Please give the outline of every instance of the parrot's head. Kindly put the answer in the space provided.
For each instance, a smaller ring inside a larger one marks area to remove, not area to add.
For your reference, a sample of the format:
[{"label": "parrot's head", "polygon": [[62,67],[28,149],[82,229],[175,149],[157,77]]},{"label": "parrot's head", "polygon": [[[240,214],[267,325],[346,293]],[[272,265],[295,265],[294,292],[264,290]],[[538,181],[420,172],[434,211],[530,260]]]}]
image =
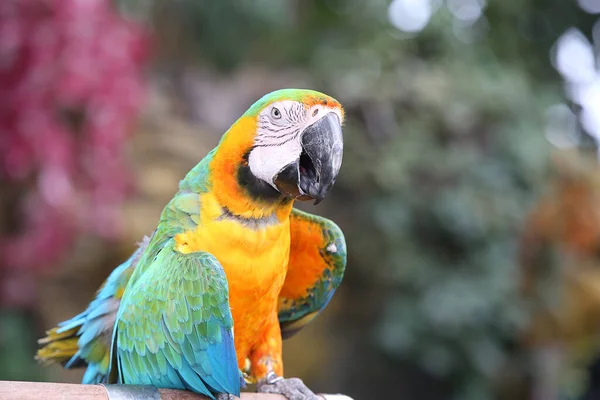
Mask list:
[{"label": "parrot's head", "polygon": [[293,89],[284,89],[269,94],[260,99],[244,115],[255,119],[256,129],[251,146],[245,155],[247,172],[240,175],[246,185],[257,179],[288,199],[313,200],[317,203],[324,199],[335,182],[341,166],[343,150],[342,124],[344,117],[343,109],[337,100],[316,91]]}]

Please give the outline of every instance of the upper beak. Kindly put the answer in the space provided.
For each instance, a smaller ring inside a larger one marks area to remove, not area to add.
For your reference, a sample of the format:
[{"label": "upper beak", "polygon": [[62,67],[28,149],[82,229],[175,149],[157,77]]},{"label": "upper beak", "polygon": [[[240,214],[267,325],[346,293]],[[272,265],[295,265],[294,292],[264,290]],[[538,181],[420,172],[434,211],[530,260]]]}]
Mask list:
[{"label": "upper beak", "polygon": [[343,139],[341,125],[339,118],[335,113],[331,112],[305,129],[302,135],[301,142],[303,150],[299,162],[299,181],[298,186],[302,195],[300,199],[315,199],[315,205],[324,199],[335,182],[341,166],[343,153]]},{"label": "upper beak", "polygon": [[292,198],[303,200],[314,199],[316,205],[324,199],[335,182],[341,166],[343,150],[343,139],[341,125],[339,118],[335,113],[331,112],[306,128],[302,134],[301,139],[302,152],[299,158],[282,169],[273,180],[279,191]]}]

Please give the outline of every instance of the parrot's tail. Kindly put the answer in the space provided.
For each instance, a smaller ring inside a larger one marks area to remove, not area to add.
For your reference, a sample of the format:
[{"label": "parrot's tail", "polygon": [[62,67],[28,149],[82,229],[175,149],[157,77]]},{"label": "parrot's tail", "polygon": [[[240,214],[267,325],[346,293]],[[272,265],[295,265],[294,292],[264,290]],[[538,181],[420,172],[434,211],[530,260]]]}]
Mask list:
[{"label": "parrot's tail", "polygon": [[60,363],[66,368],[87,367],[82,383],[91,384],[106,383],[116,378],[111,373],[111,367],[114,360],[111,360],[112,335],[118,310],[122,296],[139,258],[150,240],[146,237],[136,252],[126,261],[114,270],[98,291],[95,297],[85,311],[69,320],[59,323],[57,327],[46,332],[46,336],[38,341],[42,346],[38,351],[35,358],[43,364]]},{"label": "parrot's tail", "polygon": [[78,327],[77,327],[64,331],[62,331],[58,328],[49,329],[46,333],[46,337],[38,340],[39,344],[44,345],[37,352],[35,359],[44,364],[59,363],[63,365],[76,354],[79,349],[78,346],[78,336],[77,338]]},{"label": "parrot's tail", "polygon": [[112,341],[112,332],[114,321],[113,316],[117,309],[119,303],[110,299],[97,299],[91,303],[87,310],[70,320],[60,323],[59,326],[46,332],[47,336],[37,341],[43,346],[38,350],[35,359],[44,364],[60,363],[67,369],[73,368],[87,367],[82,383],[95,384],[108,382],[111,362],[110,355],[110,348]]},{"label": "parrot's tail", "polygon": [[[47,336],[37,341],[43,346],[38,351],[35,357],[40,363],[46,364],[59,363],[68,369],[72,368],[87,367],[82,383],[95,384],[108,382],[110,369],[110,348],[111,338],[110,331],[113,325],[105,323],[101,318],[90,320],[90,310],[85,312],[68,321],[62,322],[59,326],[46,332]],[[98,329],[105,325],[106,329]]]}]

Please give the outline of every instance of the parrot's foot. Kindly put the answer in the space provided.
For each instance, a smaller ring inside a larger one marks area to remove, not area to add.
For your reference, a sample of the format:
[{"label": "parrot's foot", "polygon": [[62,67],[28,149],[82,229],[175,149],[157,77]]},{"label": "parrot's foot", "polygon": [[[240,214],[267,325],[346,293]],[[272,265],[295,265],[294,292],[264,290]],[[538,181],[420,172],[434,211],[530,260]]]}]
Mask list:
[{"label": "parrot's foot", "polygon": [[269,393],[280,394],[284,396],[289,400],[319,400],[319,397],[314,394],[299,378],[291,378],[285,379],[276,375],[272,372],[267,375],[266,379],[258,383],[257,387],[257,391],[263,393]]},{"label": "parrot's foot", "polygon": [[219,394],[216,396],[216,400],[236,400],[236,398],[234,395],[230,394]]}]

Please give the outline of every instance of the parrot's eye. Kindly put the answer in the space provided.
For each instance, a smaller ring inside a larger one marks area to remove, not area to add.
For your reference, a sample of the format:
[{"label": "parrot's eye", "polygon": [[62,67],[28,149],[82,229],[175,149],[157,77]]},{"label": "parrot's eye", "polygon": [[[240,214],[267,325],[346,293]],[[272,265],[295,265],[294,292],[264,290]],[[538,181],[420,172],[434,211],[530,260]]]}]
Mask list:
[{"label": "parrot's eye", "polygon": [[271,111],[271,117],[274,119],[280,119],[281,117],[281,113],[279,109],[275,107],[273,107]]}]

